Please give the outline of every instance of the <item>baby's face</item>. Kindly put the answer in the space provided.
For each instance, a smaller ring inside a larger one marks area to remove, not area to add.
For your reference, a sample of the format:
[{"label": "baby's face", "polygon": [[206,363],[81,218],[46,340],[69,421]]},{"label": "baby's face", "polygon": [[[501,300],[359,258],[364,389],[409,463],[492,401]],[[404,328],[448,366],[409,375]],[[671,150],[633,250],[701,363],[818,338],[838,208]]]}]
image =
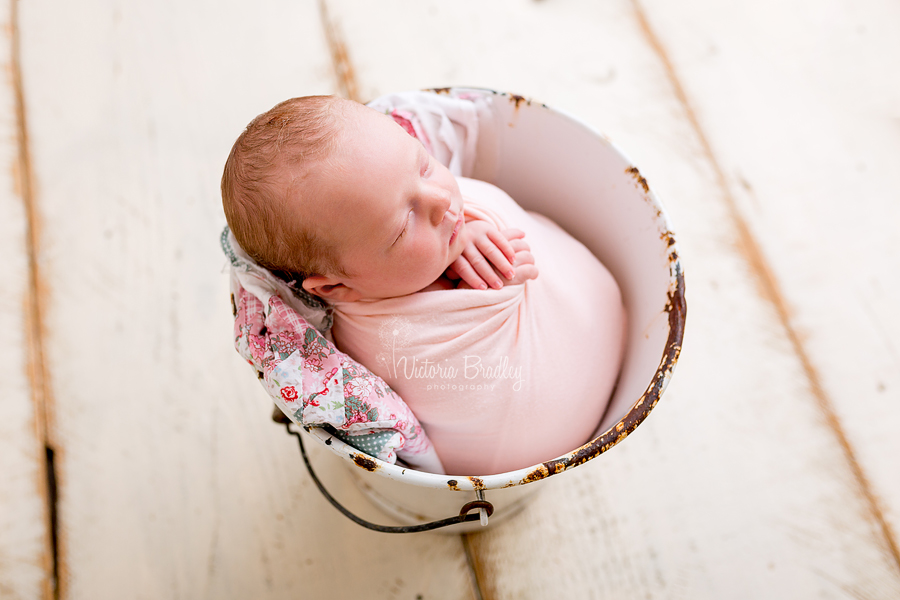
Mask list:
[{"label": "baby's face", "polygon": [[327,274],[335,287],[340,296],[328,299],[349,301],[400,296],[418,291],[435,281],[462,252],[463,202],[458,185],[449,170],[428,154],[422,145],[389,117],[363,106],[351,108],[347,125],[339,135],[338,148],[323,167],[313,171],[304,183],[306,196],[315,199],[304,213],[336,247],[338,259],[350,277]]}]

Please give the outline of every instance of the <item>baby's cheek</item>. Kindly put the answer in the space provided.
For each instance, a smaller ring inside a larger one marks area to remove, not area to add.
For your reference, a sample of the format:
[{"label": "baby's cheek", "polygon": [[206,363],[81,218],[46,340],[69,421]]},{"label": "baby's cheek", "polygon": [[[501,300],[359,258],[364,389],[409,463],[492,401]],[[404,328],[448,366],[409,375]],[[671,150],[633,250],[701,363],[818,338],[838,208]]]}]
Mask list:
[{"label": "baby's cheek", "polygon": [[442,257],[436,256],[433,248],[425,245],[417,245],[398,266],[401,275],[409,279],[427,279],[433,276],[435,278],[441,274],[444,269],[440,263]]}]

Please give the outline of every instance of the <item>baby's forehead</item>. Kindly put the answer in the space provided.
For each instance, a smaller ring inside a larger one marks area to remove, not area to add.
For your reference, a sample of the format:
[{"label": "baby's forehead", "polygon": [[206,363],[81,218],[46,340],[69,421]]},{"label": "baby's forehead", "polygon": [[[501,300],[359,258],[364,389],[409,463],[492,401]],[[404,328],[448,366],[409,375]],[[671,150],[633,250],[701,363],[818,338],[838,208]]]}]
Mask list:
[{"label": "baby's forehead", "polygon": [[305,227],[324,227],[338,219],[345,218],[348,212],[341,209],[347,202],[345,198],[339,195],[330,194],[322,185],[337,180],[342,176],[327,163],[326,156],[311,163],[287,164],[281,166],[277,178],[283,193],[284,202],[278,202],[281,217],[289,216],[293,219],[300,219]]},{"label": "baby's forehead", "polygon": [[326,152],[311,160],[284,160],[276,177],[289,197],[298,201],[288,203],[292,213],[317,213],[313,220],[319,222],[360,219],[362,215],[341,209],[353,203],[346,194],[353,195],[358,191],[365,190],[375,183],[370,179],[360,178],[361,172],[376,175],[387,169],[401,179],[407,163],[413,164],[419,155],[426,152],[417,139],[411,136],[389,116],[361,104],[348,102],[334,120],[333,137]]}]

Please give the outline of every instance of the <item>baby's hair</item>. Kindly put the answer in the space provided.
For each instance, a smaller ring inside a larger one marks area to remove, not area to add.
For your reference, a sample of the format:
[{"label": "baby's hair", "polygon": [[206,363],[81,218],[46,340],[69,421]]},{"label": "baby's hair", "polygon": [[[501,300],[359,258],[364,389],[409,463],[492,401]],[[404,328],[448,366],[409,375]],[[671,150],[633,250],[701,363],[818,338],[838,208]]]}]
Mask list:
[{"label": "baby's hair", "polygon": [[[339,125],[346,100],[332,96],[309,96],[286,100],[253,119],[236,141],[226,162],[221,183],[223,206],[228,224],[241,247],[262,266],[297,280],[316,274],[346,274],[339,263],[334,250],[313,227],[309,227],[298,218],[292,218],[288,200],[303,202],[303,197],[291,199],[291,193],[301,196],[296,184],[306,177],[310,168],[323,164],[336,145]],[[292,180],[285,177],[286,170],[291,170]]]}]

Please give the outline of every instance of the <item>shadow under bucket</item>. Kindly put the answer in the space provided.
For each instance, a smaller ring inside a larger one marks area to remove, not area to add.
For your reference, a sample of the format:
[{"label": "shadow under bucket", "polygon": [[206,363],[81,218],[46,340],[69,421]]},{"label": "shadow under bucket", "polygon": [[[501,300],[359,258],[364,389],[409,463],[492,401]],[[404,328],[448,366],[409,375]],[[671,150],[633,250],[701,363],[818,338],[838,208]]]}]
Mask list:
[{"label": "shadow under bucket", "polygon": [[[432,93],[468,93],[492,96],[490,108],[494,126],[478,138],[474,177],[497,185],[526,209],[549,217],[581,242],[608,268],[620,286],[628,317],[627,342],[619,379],[603,421],[599,423],[592,440],[564,455],[519,470],[484,476],[449,476],[423,472],[377,460],[340,441],[321,428],[307,431],[328,447],[350,469],[359,488],[375,505],[405,525],[417,525],[457,514],[461,506],[483,496],[495,509],[488,523],[496,523],[518,512],[540,487],[537,483],[591,460],[625,439],[648,415],[664,391],[680,353],[686,313],[684,282],[676,245],[665,211],[636,166],[600,133],[571,115],[519,96],[479,89],[454,88],[437,90]],[[481,521],[472,521],[441,529],[448,534],[481,529],[487,518],[483,511]]]}]

